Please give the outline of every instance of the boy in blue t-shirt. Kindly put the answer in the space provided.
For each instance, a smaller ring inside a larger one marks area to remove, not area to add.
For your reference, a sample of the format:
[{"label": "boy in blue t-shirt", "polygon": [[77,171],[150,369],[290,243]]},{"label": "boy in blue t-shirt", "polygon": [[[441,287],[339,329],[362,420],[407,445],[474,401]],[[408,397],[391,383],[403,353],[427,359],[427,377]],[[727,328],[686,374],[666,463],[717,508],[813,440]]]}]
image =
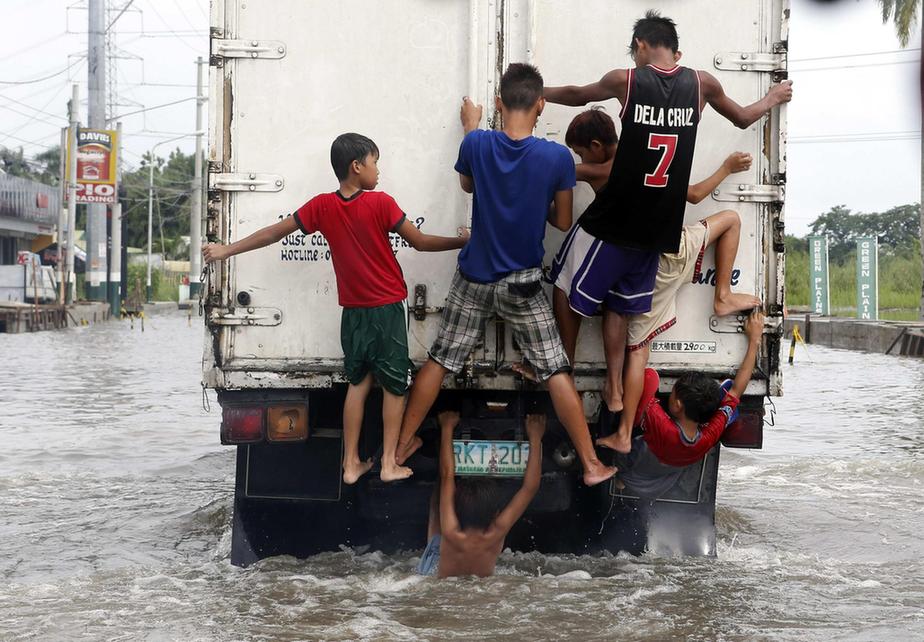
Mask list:
[{"label": "boy in blue t-shirt", "polygon": [[478,129],[483,109],[465,98],[460,112],[465,135],[455,167],[463,190],[474,195],[471,238],[461,254],[443,313],[439,333],[430,351],[429,358],[416,377],[405,413],[395,460],[402,464],[422,443],[416,433],[438,393],[445,374],[461,371],[474,347],[482,340],[486,322],[496,314],[503,318],[538,378],[547,382],[557,415],[567,431],[583,464],[585,484],[594,485],[612,477],[616,469],[602,465],[595,454],[580,399],[570,375],[570,363],[564,351],[552,311],[542,289],[543,240],[547,221],[563,231],[570,227],[575,170],[571,154],[564,146],[531,135],[544,106],[542,77],[533,65],[511,63],[501,80],[497,108],[502,112],[503,131]]}]

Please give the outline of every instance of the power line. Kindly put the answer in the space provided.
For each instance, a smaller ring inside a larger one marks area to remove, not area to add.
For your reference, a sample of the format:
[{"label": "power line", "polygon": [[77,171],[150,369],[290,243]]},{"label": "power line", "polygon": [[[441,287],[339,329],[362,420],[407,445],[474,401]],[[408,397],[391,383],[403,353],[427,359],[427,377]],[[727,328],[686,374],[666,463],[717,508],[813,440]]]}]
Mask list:
[{"label": "power line", "polygon": [[113,122],[121,118],[162,108],[197,99],[193,96],[162,104],[147,108],[110,117],[106,120]]},{"label": "power line", "polygon": [[911,52],[920,52],[920,47],[916,48],[911,48],[879,51],[875,52],[867,52],[848,54],[838,54],[825,56],[804,58],[790,58],[787,62],[797,62],[816,61],[833,59],[859,57],[893,54]]},{"label": "power line", "polygon": [[[0,96],[0,99],[6,100],[41,114],[66,121],[68,121],[67,117],[63,115],[45,111],[33,107],[19,100],[4,96]],[[30,115],[28,114],[23,114],[5,105],[0,105],[0,107],[4,107],[16,113],[20,113],[22,115]]]},{"label": "power line", "polygon": [[4,61],[31,50],[37,48],[54,41],[69,34],[65,31],[57,34],[48,38],[45,38],[40,41],[27,46],[7,54],[0,56],[0,61]]},{"label": "power line", "polygon": [[797,144],[828,143],[851,142],[872,142],[887,141],[914,140],[920,138],[921,131],[902,131],[900,132],[880,132],[845,134],[832,134],[814,135],[793,137],[788,139],[788,143]]},{"label": "power line", "polygon": [[60,70],[54,73],[40,78],[23,81],[6,81],[0,80],[0,84],[9,85],[23,85],[32,84],[53,78],[70,70],[79,61],[76,61],[71,63],[63,69]]},{"label": "power line", "polygon": [[[36,141],[29,141],[25,139],[20,138],[11,134],[0,132],[0,135],[4,136],[4,140],[11,138],[25,144],[39,146],[48,149],[52,148],[53,146],[40,143]],[[56,133],[55,135],[60,135]]]},{"label": "power line", "polygon": [[898,65],[919,63],[918,59],[902,60],[868,63],[861,63],[849,65],[830,65],[807,68],[808,69],[790,69],[789,73],[798,73],[825,70],[844,70],[848,69]]}]

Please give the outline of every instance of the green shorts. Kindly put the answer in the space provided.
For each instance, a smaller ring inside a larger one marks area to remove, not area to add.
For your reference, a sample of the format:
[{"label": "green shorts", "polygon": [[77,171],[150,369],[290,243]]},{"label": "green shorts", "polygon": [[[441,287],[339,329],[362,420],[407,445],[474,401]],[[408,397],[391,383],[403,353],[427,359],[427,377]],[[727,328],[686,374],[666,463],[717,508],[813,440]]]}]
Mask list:
[{"label": "green shorts", "polygon": [[408,387],[411,364],[408,356],[407,327],[407,309],[404,301],[368,308],[343,308],[341,324],[341,342],[344,355],[344,367],[348,381],[356,386],[371,372],[382,387],[394,395],[404,395]]}]

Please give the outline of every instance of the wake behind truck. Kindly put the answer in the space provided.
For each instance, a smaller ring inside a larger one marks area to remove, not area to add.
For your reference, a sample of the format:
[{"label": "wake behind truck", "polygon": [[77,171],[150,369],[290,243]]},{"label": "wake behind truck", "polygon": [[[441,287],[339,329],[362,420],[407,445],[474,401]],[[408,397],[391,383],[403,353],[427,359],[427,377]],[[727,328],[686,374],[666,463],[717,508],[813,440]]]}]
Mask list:
[{"label": "wake behind truck", "polygon": [[[453,167],[462,135],[457,113],[463,94],[486,106],[482,128],[500,128],[494,101],[501,73],[511,61],[537,64],[549,85],[596,80],[612,68],[633,66],[626,52],[634,22],[651,6],[642,0],[570,2],[566,0],[407,0],[398,4],[360,0],[218,0],[212,3],[207,233],[211,241],[233,242],[293,211],[312,196],[337,187],[328,159],[331,140],[344,131],[360,131],[380,146],[381,189],[393,195],[411,220],[426,233],[450,235],[470,221],[471,197],[461,191]],[[432,416],[420,429],[425,444],[408,463],[416,472],[410,480],[384,485],[373,471],[351,487],[341,482],[343,376],[336,284],[324,236],[294,234],[276,245],[215,264],[207,273],[203,296],[207,330],[203,383],[216,391],[222,410],[221,441],[237,448],[231,562],[241,566],[278,553],[304,556],[344,545],[384,550],[415,549],[424,546],[429,497],[436,479],[437,426]],[[506,541],[513,550],[582,553],[624,550],[637,553],[668,538],[676,552],[711,555],[715,549],[715,500],[720,447],[684,472],[674,487],[655,501],[642,500],[612,483],[583,487],[573,448],[551,409],[546,392],[514,375],[511,367],[521,357],[502,319],[495,319],[461,374],[448,377],[435,407],[461,408],[463,439],[486,442],[522,440],[524,414],[538,410],[548,413],[550,427],[542,443],[543,477],[539,494]],[[733,150],[749,152],[755,160],[749,171],[729,178],[707,200],[686,210],[688,223],[723,209],[736,209],[742,220],[741,243],[733,273],[734,289],[760,295],[769,318],[756,371],[742,402],[740,419],[723,436],[726,447],[761,448],[765,398],[781,394],[779,361],[784,279],[785,106],[741,131],[707,108],[699,128],[692,180],[704,179]],[[718,0],[709,3],[667,2],[660,8],[677,22],[684,65],[712,72],[739,103],[753,102],[785,76],[789,3],[785,0]],[[651,343],[651,364],[661,372],[661,393],[668,391],[678,373],[693,368],[723,379],[733,373],[746,350],[741,318],[712,315],[713,251],[706,252],[701,278],[680,290],[678,323]],[[407,281],[410,356],[418,368],[425,361],[455,267],[456,253],[418,254],[395,236],[392,244]],[[605,370],[599,317],[583,324],[574,367],[589,423],[595,421]],[[360,453],[372,457],[381,447],[380,395],[373,393],[366,409]],[[535,135],[561,142],[576,109],[548,104]],[[550,227],[545,241],[547,266],[564,236]],[[575,196],[576,216],[591,201],[592,191],[582,184]],[[612,116],[620,111],[616,100],[603,104]]]}]

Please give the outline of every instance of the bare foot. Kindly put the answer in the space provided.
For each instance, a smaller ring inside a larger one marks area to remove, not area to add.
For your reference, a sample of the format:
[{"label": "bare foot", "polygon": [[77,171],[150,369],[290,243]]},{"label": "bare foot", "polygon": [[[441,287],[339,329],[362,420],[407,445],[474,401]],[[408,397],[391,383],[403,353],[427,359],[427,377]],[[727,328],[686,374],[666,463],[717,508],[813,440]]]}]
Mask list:
[{"label": "bare foot", "polygon": [[618,468],[604,466],[601,462],[597,461],[587,468],[586,467],[583,477],[584,484],[590,486],[594,486],[607,480],[614,476]]},{"label": "bare foot", "polygon": [[754,295],[739,293],[730,293],[721,297],[716,296],[714,303],[714,311],[717,316],[724,316],[759,307],[761,303],[760,299]]},{"label": "bare foot", "polygon": [[622,453],[629,453],[631,450],[631,435],[624,435],[618,432],[605,437],[600,438],[596,440],[596,444],[616,451]]},{"label": "bare foot", "polygon": [[373,465],[373,459],[369,459],[365,461],[344,462],[343,467],[343,479],[344,483],[351,485],[357,482],[359,478],[369,471]]},{"label": "bare foot", "polygon": [[520,363],[511,364],[511,369],[525,379],[538,384],[538,378],[535,372],[531,366],[522,362]]},{"label": "bare foot", "polygon": [[384,482],[388,482],[405,479],[409,478],[413,473],[411,469],[407,467],[397,465],[391,466],[387,466],[383,464],[380,474],[380,479]]},{"label": "bare foot", "polygon": [[614,393],[610,391],[609,381],[608,380],[604,382],[604,386],[602,394],[602,401],[610,412],[614,413],[618,413],[622,411],[624,406],[623,404],[621,391]]},{"label": "bare foot", "polygon": [[399,442],[397,447],[395,460],[397,465],[401,465],[417,450],[424,444],[421,438],[415,435],[410,442],[404,443]]}]

